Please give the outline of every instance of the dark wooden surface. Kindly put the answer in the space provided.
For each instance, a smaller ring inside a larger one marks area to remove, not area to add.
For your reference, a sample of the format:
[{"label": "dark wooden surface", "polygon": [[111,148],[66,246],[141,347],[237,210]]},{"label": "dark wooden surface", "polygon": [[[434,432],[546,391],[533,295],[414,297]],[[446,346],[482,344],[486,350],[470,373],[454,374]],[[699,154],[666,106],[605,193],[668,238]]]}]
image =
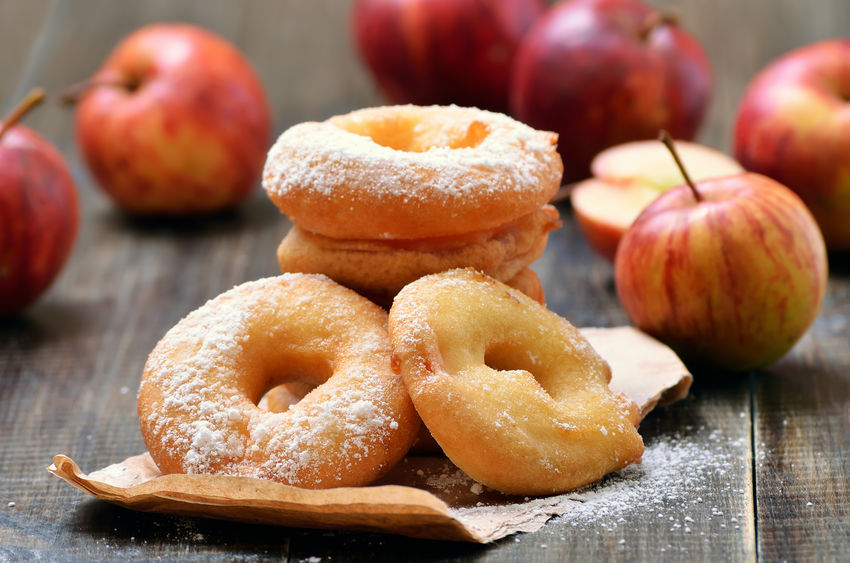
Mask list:
[{"label": "dark wooden surface", "polygon": [[[49,103],[27,119],[27,124],[53,141],[68,156],[83,202],[81,231],[69,263],[55,286],[24,315],[0,321],[0,560],[109,560],[113,559],[350,561],[365,560],[561,561],[566,560],[850,560],[850,259],[832,255],[830,284],[824,306],[813,327],[787,357],[761,372],[728,379],[700,373],[689,400],[653,413],[640,428],[649,445],[687,442],[716,456],[689,489],[663,500],[663,520],[642,509],[579,522],[559,517],[534,534],[520,534],[484,547],[351,532],[321,532],[244,525],[132,512],[87,497],[44,471],[55,453],[67,453],[88,472],[144,450],[135,415],[135,394],[145,357],[162,334],[185,314],[236,283],[278,273],[273,251],[289,225],[259,191],[235,212],[214,218],[169,224],[132,221],[114,210],[91,182],[72,139],[72,112]],[[352,51],[347,25],[348,4],[331,0],[170,1],[118,2],[111,0],[0,0],[0,108],[4,113],[34,84],[54,93],[90,74],[119,39],[143,23],[165,20],[190,20],[227,36],[253,60],[269,91],[278,132],[291,124],[382,102]],[[703,41],[716,67],[715,97],[701,140],[727,150],[735,107],[746,83],[761,66],[783,51],[818,39],[850,33],[850,4],[845,0],[721,0],[660,2],[679,11],[683,22]],[[627,324],[614,292],[611,267],[591,253],[578,232],[568,207],[561,207],[564,223],[535,267],[543,279],[550,307],[580,326]]]}]

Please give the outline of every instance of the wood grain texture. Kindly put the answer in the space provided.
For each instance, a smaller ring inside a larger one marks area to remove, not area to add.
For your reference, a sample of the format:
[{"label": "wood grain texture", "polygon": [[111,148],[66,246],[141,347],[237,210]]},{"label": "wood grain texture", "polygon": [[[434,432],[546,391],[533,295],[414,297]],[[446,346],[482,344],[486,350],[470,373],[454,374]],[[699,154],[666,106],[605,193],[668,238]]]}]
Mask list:
[{"label": "wood grain texture", "polygon": [[[734,379],[699,373],[690,399],[651,414],[640,428],[649,446],[689,444],[717,455],[686,495],[672,494],[654,508],[635,506],[613,517],[555,519],[536,534],[519,535],[485,546],[423,541],[371,534],[294,530],[132,512],[89,499],[43,471],[55,453],[69,453],[88,471],[143,451],[135,409],[135,395],[144,361],[158,339],[180,318],[210,298],[240,282],[278,273],[274,250],[289,226],[259,190],[236,211],[205,219],[168,223],[131,220],[113,209],[85,171],[73,140],[73,111],[48,103],[25,121],[57,145],[69,159],[82,199],[83,223],[71,260],[54,287],[23,316],[0,320],[0,560],[100,560],[127,559],[205,560],[460,561],[666,560],[847,560],[850,556],[850,416],[850,262],[847,256],[831,256],[831,280],[824,309],[809,333],[786,358],[762,372]],[[332,0],[150,0],[142,3],[107,0],[0,0],[0,72],[0,109],[8,109],[34,84],[54,93],[91,74],[119,39],[143,24],[167,20],[191,21],[224,35],[247,53],[267,87],[278,133],[291,124],[382,102],[353,50],[347,22],[349,3]],[[728,151],[735,108],[748,81],[761,66],[782,52],[819,39],[848,33],[850,5],[846,0],[759,0],[714,2],[659,0],[656,4],[674,10],[704,44],[715,65],[715,96],[700,139]],[[613,326],[629,322],[614,293],[612,267],[592,253],[573,222],[568,204],[560,207],[564,223],[535,267],[544,283],[550,307],[578,325]]]}]

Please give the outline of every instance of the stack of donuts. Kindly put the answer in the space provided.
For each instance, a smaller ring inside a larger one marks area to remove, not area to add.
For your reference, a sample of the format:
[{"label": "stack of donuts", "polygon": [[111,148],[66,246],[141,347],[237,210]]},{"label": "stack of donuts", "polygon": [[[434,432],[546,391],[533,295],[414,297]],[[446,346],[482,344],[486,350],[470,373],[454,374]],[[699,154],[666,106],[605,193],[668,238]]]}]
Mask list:
[{"label": "stack of donuts", "polygon": [[544,296],[538,277],[527,267],[543,253],[549,232],[560,225],[557,210],[547,203],[559,188],[563,165],[556,149],[557,135],[533,129],[502,114],[472,108],[406,105],[364,109],[318,122],[301,123],[285,131],[270,150],[262,179],[268,196],[294,225],[277,250],[282,272],[322,273],[387,307],[403,286],[425,275],[458,267],[472,267],[519,289],[541,302]]},{"label": "stack of donuts", "polygon": [[640,460],[644,447],[636,428],[640,416],[634,402],[609,390],[610,368],[573,326],[544,306],[540,283],[528,266],[544,249],[548,232],[559,224],[556,210],[547,203],[558,187],[562,170],[553,134],[535,131],[502,115],[466,108],[401,106],[361,110],[320,123],[305,123],[285,131],[270,152],[263,182],[268,194],[295,224],[277,251],[283,275],[245,283],[218,296],[182,320],[164,336],[147,359],[138,397],[139,420],[147,448],[162,473],[220,474],[264,478],[299,487],[316,488],[366,485],[380,477],[408,453],[424,426],[445,454],[461,469],[482,484],[503,492],[526,495],[563,492],[598,480],[606,474]]}]

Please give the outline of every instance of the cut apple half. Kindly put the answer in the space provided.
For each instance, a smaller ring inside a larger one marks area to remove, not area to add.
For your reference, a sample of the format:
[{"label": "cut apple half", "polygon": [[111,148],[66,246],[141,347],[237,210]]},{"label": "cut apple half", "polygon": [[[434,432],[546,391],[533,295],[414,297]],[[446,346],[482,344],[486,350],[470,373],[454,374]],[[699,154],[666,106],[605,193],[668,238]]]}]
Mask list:
[{"label": "cut apple half", "polygon": [[634,221],[642,210],[648,206],[662,191],[642,184],[620,184],[594,179],[588,179],[577,184],[573,189],[571,196],[574,213],[580,228],[593,249],[613,263],[614,258],[619,241],[625,231]]},{"label": "cut apple half", "polygon": [[[657,139],[621,144],[602,151],[594,159],[590,167],[594,177],[579,183],[573,188],[570,196],[575,216],[584,235],[593,249],[612,263],[620,238],[643,210],[661,193],[686,182],[668,151]],[[743,169],[733,158],[712,148],[686,141],[676,141],[676,147],[692,178],[696,181],[742,173]]]},{"label": "cut apple half", "polygon": [[[625,183],[640,182],[661,191],[683,184],[685,180],[668,151],[658,140],[647,140],[627,143],[615,146],[600,152],[591,163],[591,171],[594,177],[607,181]],[[680,157],[694,181],[738,174],[744,171],[740,164],[730,156],[707,146],[685,141],[675,141],[676,148]]]}]

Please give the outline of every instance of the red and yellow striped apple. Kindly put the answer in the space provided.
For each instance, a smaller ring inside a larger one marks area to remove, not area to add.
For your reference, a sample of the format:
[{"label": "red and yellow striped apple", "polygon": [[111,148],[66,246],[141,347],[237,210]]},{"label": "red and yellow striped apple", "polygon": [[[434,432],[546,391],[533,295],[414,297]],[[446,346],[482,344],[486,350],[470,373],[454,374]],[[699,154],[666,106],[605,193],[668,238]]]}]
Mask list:
[{"label": "red and yellow striped apple", "polygon": [[735,126],[734,142],[737,159],[749,170],[767,175],[786,185],[800,195],[816,218],[830,250],[850,251],[850,123],[850,38],[823,41],[794,50],[771,63],[759,73],[748,87],[740,104]]},{"label": "red and yellow striped apple", "polygon": [[687,361],[728,371],[744,371],[764,366],[782,357],[806,331],[815,318],[824,297],[828,274],[825,244],[813,216],[796,193],[763,175],[744,173],[677,187],[661,195],[638,217],[621,240],[615,259],[615,283],[622,305],[636,326],[669,345]]},{"label": "red and yellow striped apple", "polygon": [[186,24],[154,24],[135,31],[118,45],[90,81],[78,103],[76,111],[76,136],[83,155],[97,181],[119,206],[129,212],[142,215],[180,215],[212,212],[233,206],[247,196],[256,183],[265,160],[270,134],[270,112],[262,84],[245,57],[231,44],[209,31]]}]

